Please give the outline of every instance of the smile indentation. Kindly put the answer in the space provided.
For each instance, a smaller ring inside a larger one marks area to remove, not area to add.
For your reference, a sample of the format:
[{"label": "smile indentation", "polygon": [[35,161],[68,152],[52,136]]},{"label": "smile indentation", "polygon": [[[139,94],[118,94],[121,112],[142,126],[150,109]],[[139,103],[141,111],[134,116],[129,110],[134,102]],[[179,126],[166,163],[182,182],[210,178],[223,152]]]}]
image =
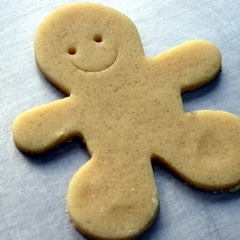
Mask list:
[{"label": "smile indentation", "polygon": [[[74,66],[78,69],[85,72],[99,72],[107,69],[112,66],[115,62],[117,58],[118,55],[116,51],[113,58],[112,56],[112,58],[109,61],[104,64],[101,62],[98,64],[93,65],[95,64],[85,64],[85,66],[81,66],[81,62],[79,60],[78,62],[80,63],[76,63],[76,61],[72,60],[71,61]],[[103,58],[99,57],[99,60],[102,61],[102,59]]]}]

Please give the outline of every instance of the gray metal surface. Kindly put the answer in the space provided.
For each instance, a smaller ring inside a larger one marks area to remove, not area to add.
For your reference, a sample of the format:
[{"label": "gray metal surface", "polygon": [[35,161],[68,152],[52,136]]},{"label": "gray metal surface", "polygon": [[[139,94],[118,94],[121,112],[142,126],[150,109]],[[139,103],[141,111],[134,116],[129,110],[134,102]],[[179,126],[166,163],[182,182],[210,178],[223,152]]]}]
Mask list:
[{"label": "gray metal surface", "polygon": [[[57,7],[71,1],[65,0],[57,0],[53,1],[43,0],[39,1],[25,0],[20,1],[10,0],[1,0],[0,5],[0,239],[5,240],[19,239],[24,240],[41,240],[45,239],[58,240],[81,240],[86,239],[74,229],[69,221],[66,211],[66,194],[69,181],[78,168],[84,164],[88,158],[85,148],[79,141],[75,140],[66,144],[40,157],[27,156],[18,151],[13,143],[11,133],[11,126],[15,117],[22,112],[33,107],[65,96],[49,84],[40,74],[35,62],[33,48],[33,40],[36,29],[44,17]],[[223,57],[222,72],[215,81],[200,89],[183,95],[185,110],[190,111],[197,109],[221,109],[240,115],[239,101],[240,97],[240,3],[236,0],[201,1],[185,0],[146,1],[142,0],[134,1],[100,0],[99,2],[113,7],[129,16],[136,25],[139,31],[147,56],[153,56],[162,51],[188,40],[202,38],[214,42],[221,50]],[[226,239],[235,240],[240,239],[240,193],[228,193],[214,194],[193,189],[187,186],[158,165],[153,165],[154,172],[161,203],[161,210],[155,224],[139,239],[158,240],[193,240],[217,240]]]}]

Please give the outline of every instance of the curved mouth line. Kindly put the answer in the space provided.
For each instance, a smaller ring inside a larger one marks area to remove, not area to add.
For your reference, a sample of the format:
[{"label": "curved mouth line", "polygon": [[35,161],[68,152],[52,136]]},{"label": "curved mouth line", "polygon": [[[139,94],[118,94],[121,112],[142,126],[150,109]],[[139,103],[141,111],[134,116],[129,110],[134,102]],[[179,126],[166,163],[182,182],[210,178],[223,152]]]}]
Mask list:
[{"label": "curved mouth line", "polygon": [[99,70],[84,70],[80,68],[82,67],[79,67],[76,63],[75,64],[73,60],[71,60],[71,62],[75,67],[81,71],[86,72],[100,72],[108,69],[113,65],[114,65],[115,62],[118,56],[118,53],[116,53],[116,57],[114,59],[111,64],[104,68]]}]

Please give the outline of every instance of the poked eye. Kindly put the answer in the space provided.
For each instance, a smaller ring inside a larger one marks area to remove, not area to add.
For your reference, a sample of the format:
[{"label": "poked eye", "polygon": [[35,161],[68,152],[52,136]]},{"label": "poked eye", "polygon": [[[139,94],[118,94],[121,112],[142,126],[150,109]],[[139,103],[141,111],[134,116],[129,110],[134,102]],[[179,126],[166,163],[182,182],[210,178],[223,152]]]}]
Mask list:
[{"label": "poked eye", "polygon": [[69,47],[67,51],[69,53],[67,54],[74,55],[78,52],[77,51],[76,47]]},{"label": "poked eye", "polygon": [[[93,41],[97,43],[101,43],[103,40],[102,36],[99,34],[95,34],[93,37]],[[78,52],[77,51],[76,47],[72,46],[67,49],[68,54],[73,55],[74,55]]]},{"label": "poked eye", "polygon": [[102,36],[98,34],[95,34],[93,38],[93,40],[97,43],[99,43],[103,41]]}]

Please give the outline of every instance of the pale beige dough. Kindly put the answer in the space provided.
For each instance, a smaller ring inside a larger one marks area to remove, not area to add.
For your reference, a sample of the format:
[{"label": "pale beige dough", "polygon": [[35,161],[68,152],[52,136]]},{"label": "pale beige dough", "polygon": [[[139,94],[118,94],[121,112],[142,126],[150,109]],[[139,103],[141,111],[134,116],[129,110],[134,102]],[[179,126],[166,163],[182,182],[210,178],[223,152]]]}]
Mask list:
[{"label": "pale beige dough", "polygon": [[38,29],[35,40],[35,49],[36,59],[40,69],[47,79],[69,96],[65,98],[30,110],[17,117],[13,125],[13,135],[15,143],[20,150],[30,153],[42,153],[76,136],[81,137],[86,143],[91,159],[77,171],[70,182],[67,198],[68,213],[76,228],[85,235],[94,239],[135,239],[151,225],[157,215],[159,204],[151,163],[151,158],[165,165],[178,176],[195,187],[214,191],[232,189],[240,184],[240,123],[239,118],[227,112],[206,110],[189,113],[184,112],[181,96],[181,92],[196,88],[214,79],[221,69],[221,55],[217,47],[208,41],[196,40],[185,43],[151,58],[145,56],[139,36],[135,26],[126,16],[110,8],[101,5],[88,3],[82,4],[77,3],[61,7],[46,17]]}]

